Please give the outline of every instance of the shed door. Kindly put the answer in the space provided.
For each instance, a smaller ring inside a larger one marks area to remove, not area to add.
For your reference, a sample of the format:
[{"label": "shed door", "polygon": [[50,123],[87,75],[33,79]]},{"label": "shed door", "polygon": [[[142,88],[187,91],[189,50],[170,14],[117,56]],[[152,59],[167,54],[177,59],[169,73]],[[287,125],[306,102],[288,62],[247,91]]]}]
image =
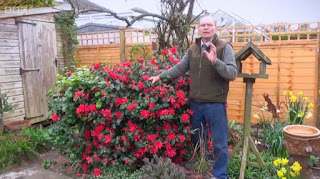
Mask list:
[{"label": "shed door", "polygon": [[32,123],[43,121],[48,117],[48,108],[46,96],[49,90],[53,85],[56,79],[57,63],[56,59],[57,53],[55,24],[53,23],[43,21],[26,19],[28,20],[23,19],[19,21],[18,20],[19,36],[21,55],[21,67],[20,71],[22,76],[22,80],[24,92],[25,108],[25,119],[32,120]]}]

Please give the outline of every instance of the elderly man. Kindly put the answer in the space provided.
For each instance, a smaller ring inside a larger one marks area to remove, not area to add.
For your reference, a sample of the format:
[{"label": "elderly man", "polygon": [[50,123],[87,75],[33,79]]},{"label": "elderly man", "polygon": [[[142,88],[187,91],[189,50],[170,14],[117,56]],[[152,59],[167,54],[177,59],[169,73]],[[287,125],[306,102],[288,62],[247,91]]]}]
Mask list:
[{"label": "elderly man", "polygon": [[[197,39],[195,44],[191,45],[184,56],[179,63],[167,71],[165,71],[158,76],[151,77],[148,79],[154,83],[165,77],[176,78],[190,70],[190,76],[191,80],[190,87],[190,102],[191,108],[194,113],[191,119],[191,124],[193,129],[198,129],[192,137],[193,142],[196,143],[199,141],[199,133],[204,132],[205,135],[207,131],[207,125],[209,126],[211,135],[213,140],[214,153],[213,178],[223,179],[227,179],[228,149],[227,143],[228,131],[228,123],[226,109],[226,102],[229,89],[229,81],[235,80],[237,73],[237,67],[235,62],[234,53],[231,45],[217,37],[216,32],[217,28],[214,19],[210,16],[205,16],[200,19],[200,23],[198,29],[201,38]],[[201,125],[203,125],[203,132],[201,129]]]}]

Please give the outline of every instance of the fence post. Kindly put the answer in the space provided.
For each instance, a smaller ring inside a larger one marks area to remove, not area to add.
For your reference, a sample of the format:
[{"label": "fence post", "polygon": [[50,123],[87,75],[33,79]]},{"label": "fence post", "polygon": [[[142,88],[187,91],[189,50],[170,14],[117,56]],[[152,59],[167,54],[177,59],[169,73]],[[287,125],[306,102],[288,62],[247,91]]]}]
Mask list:
[{"label": "fence post", "polygon": [[121,28],[120,31],[120,61],[123,62],[125,61],[126,54],[125,49],[125,41],[126,43],[125,34],[125,29],[127,28]]},{"label": "fence post", "polygon": [[316,127],[320,128],[320,122],[319,118],[320,116],[319,112],[320,108],[319,101],[320,103],[320,63],[319,65],[320,61],[320,22],[318,22],[317,33],[317,38],[318,42],[317,49],[317,57],[318,57],[316,65],[317,63],[318,67],[318,79],[317,83],[318,83],[316,95],[317,97],[317,101],[318,105],[316,107],[316,116],[315,114],[316,120],[315,118],[316,123]]}]

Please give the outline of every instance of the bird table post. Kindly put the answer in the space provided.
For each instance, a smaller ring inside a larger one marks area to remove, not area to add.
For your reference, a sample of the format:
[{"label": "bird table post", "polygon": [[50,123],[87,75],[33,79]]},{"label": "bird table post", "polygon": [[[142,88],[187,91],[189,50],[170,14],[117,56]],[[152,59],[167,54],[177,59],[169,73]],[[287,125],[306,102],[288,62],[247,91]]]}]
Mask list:
[{"label": "bird table post", "polygon": [[[265,164],[251,137],[251,116],[252,94],[253,85],[256,78],[262,78],[266,79],[269,77],[266,73],[266,64],[270,65],[271,63],[270,59],[263,54],[251,41],[246,46],[242,48],[239,52],[235,54],[235,58],[238,69],[238,77],[243,77],[243,82],[246,83],[245,100],[244,116],[244,120],[243,135],[238,143],[232,151],[230,158],[230,160],[242,145],[242,158],[241,163],[240,174],[239,178],[244,179],[246,167],[248,165],[256,167],[264,167]],[[241,61],[244,60],[251,55],[252,54],[260,61],[259,74],[250,74],[242,73],[242,65]],[[257,163],[249,161],[249,154],[250,148],[257,159]]]}]

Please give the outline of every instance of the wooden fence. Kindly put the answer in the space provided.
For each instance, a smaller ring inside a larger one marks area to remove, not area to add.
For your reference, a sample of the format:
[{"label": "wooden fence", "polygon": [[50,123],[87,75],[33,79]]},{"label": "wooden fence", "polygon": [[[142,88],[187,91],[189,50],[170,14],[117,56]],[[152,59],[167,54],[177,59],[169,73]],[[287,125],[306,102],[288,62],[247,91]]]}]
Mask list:
[{"label": "wooden fence", "polygon": [[[217,32],[221,38],[232,43],[235,53],[239,51],[247,42],[251,41],[260,48],[265,55],[271,59],[272,65],[267,66],[268,79],[257,79],[253,87],[252,114],[256,113],[262,115],[262,112],[259,106],[266,105],[262,93],[269,93],[272,101],[280,110],[283,117],[286,111],[284,105],[280,102],[284,101],[283,91],[292,91],[297,94],[299,91],[303,92],[310,102],[316,105],[319,101],[319,92],[320,88],[319,79],[320,74],[319,65],[320,22],[315,23],[285,24],[221,28],[219,28]],[[112,64],[119,63],[121,59],[128,57],[128,51],[134,44],[145,44],[151,47],[156,38],[151,29],[127,29],[120,31],[78,34],[78,39],[81,43],[77,48],[76,58],[78,59],[80,65],[90,65],[96,62],[108,62]],[[229,120],[235,120],[238,122],[243,122],[244,108],[244,101],[245,83],[243,83],[242,78],[238,78],[231,83],[228,99],[228,114]],[[254,73],[258,73],[259,68],[257,59],[253,56],[251,56],[244,62],[243,71],[250,74]],[[306,120],[306,124],[319,126],[318,113],[319,109],[315,108],[311,110],[313,117]],[[267,112],[263,112],[265,118],[271,118],[271,115]],[[194,35],[189,35],[194,39],[197,35],[197,30]],[[252,119],[253,124],[259,121],[256,119]]]}]

